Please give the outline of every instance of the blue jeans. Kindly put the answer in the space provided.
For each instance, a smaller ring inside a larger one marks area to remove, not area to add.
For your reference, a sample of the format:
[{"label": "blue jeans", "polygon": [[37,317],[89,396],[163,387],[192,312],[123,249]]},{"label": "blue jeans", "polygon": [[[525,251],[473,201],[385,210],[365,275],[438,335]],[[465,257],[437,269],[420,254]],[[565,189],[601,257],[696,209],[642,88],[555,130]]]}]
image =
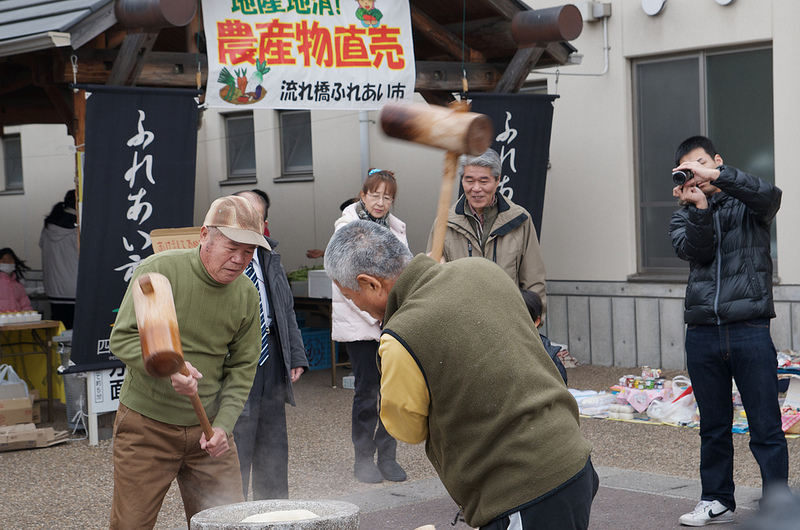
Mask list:
[{"label": "blue jeans", "polygon": [[732,421],[733,417],[732,388],[731,376],[735,379],[748,419],[750,435],[750,449],[760,467],[762,480],[762,493],[773,487],[787,488],[788,470],[788,453],[777,399],[778,389],[776,351],[770,335],[768,318],[717,326],[688,326],[686,338],[687,365],[700,415],[702,500],[717,500],[733,511],[736,506],[734,498]]}]

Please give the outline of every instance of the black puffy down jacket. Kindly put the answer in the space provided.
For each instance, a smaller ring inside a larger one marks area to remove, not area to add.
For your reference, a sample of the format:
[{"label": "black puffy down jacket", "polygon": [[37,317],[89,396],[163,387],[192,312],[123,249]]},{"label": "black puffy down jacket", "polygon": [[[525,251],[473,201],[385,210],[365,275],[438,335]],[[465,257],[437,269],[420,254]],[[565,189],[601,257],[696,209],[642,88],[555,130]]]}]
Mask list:
[{"label": "black puffy down jacket", "polygon": [[688,205],[673,214],[669,228],[672,243],[678,257],[689,262],[690,271],[685,298],[685,323],[699,325],[718,325],[763,318],[775,318],[772,289],[772,263],[770,251],[770,226],[780,206],[782,191],[772,184],[730,166],[719,166],[720,174],[713,184],[722,191],[708,197],[709,207],[703,211]]}]

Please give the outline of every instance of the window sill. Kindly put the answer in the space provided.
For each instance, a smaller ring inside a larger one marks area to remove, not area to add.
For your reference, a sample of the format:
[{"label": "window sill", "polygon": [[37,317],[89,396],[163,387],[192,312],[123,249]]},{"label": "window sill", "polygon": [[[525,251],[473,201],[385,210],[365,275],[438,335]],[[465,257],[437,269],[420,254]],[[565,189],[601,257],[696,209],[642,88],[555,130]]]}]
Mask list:
[{"label": "window sill", "polygon": [[[627,281],[633,283],[675,283],[686,284],[688,281],[688,273],[674,273],[663,272],[659,273],[638,273],[627,276]],[[773,285],[780,285],[781,281],[779,276],[773,273],[772,280]]]},{"label": "window sill", "polygon": [[23,195],[24,193],[24,189],[8,189],[10,190],[6,190],[0,191],[0,196],[7,195]]},{"label": "window sill", "polygon": [[258,183],[257,177],[252,177],[230,178],[219,182],[220,186],[226,186],[249,185],[254,185]]},{"label": "window sill", "polygon": [[686,284],[688,280],[688,272],[650,272],[648,273],[636,273],[628,276],[626,281],[634,283],[675,283]]},{"label": "window sill", "polygon": [[302,174],[300,175],[284,175],[273,179],[273,182],[277,184],[278,183],[301,182],[307,182],[314,181],[314,174]]}]

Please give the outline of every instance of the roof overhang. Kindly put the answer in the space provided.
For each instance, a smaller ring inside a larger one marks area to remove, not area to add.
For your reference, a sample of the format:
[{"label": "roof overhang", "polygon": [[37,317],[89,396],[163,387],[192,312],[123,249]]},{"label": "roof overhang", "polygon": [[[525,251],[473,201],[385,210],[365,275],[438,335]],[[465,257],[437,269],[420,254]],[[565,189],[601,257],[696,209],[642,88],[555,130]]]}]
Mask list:
[{"label": "roof overhang", "polygon": [[[75,97],[69,83],[172,87],[194,87],[206,84],[205,43],[202,39],[202,10],[194,10],[194,18],[185,26],[155,27],[129,28],[117,18],[116,5],[129,1],[134,5],[158,5],[153,0],[0,0],[0,127],[30,123],[65,123],[72,134],[75,123]],[[516,41],[512,27],[516,16],[533,11],[519,0],[471,0],[465,4],[457,0],[408,0],[410,5],[416,70],[415,90],[431,103],[446,105],[460,92],[517,92],[532,70],[577,62],[576,49],[568,42],[572,36],[559,34],[532,37],[522,45]],[[579,12],[573,4],[538,10],[536,19],[562,31],[560,13]],[[188,5],[201,0],[180,0]]]},{"label": "roof overhang", "polygon": [[48,31],[41,33],[4,41],[0,41],[0,57],[20,54],[57,47],[71,46],[71,37],[69,33],[53,31]]}]

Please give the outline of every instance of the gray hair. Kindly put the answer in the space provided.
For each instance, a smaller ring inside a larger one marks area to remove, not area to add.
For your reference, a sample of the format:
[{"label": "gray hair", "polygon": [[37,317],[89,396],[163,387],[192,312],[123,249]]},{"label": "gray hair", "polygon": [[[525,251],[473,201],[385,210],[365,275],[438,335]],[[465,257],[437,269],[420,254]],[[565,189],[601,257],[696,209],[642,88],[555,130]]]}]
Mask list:
[{"label": "gray hair", "polygon": [[494,150],[490,148],[482,154],[478,156],[462,155],[459,159],[459,164],[458,175],[459,179],[463,177],[465,166],[474,166],[490,168],[492,176],[496,179],[499,179],[502,163],[499,154]]},{"label": "gray hair", "polygon": [[328,276],[339,285],[356,292],[360,290],[357,278],[360,273],[383,279],[394,280],[401,274],[413,257],[412,253],[390,230],[374,222],[363,220],[355,220],[337,230],[330,239],[324,254],[324,267]]},{"label": "gray hair", "polygon": [[206,226],[208,233],[208,239],[209,245],[213,243],[219,236],[226,237],[217,227],[211,226]]}]

